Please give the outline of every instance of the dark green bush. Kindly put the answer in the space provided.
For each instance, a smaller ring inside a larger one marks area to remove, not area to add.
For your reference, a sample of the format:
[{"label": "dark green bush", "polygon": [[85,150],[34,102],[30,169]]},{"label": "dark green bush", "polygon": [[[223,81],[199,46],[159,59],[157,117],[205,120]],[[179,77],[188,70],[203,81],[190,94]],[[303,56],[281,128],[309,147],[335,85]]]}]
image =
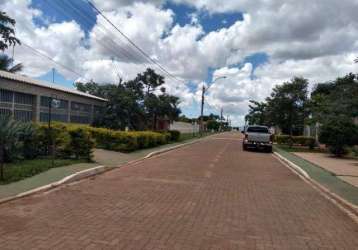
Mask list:
[{"label": "dark green bush", "polygon": [[89,131],[84,128],[75,128],[73,129],[69,129],[70,141],[66,148],[67,155],[72,155],[77,159],[85,159],[89,161],[91,161],[93,156],[93,149],[95,144]]},{"label": "dark green bush", "polygon": [[171,133],[170,134],[170,140],[175,142],[179,141],[181,135],[180,131],[175,130],[171,130],[167,132]]},{"label": "dark green bush", "polygon": [[358,144],[358,126],[354,124],[350,117],[339,116],[341,117],[333,117],[328,119],[321,127],[320,132],[319,138],[320,142],[325,144],[328,146],[331,153],[339,157],[344,155],[348,153],[348,147],[353,145]]}]

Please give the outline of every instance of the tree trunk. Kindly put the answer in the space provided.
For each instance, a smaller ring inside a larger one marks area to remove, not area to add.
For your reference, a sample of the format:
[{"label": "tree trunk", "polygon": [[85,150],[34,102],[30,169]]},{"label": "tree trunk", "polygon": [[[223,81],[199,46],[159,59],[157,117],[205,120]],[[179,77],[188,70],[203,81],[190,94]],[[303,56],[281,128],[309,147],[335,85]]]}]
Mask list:
[{"label": "tree trunk", "polygon": [[0,146],[0,178],[3,182],[4,178],[4,148],[1,144]]}]

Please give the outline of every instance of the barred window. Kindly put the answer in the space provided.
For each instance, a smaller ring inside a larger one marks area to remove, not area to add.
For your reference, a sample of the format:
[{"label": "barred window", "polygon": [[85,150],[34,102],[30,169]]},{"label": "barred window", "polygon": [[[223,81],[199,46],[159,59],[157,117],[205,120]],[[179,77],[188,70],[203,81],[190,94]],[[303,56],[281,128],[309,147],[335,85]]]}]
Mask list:
[{"label": "barred window", "polygon": [[76,111],[87,112],[91,112],[91,105],[75,102],[71,102],[71,110]]},{"label": "barred window", "polygon": [[14,92],[2,89],[0,89],[0,102],[7,102],[12,103],[13,101],[13,94]]},{"label": "barred window", "polygon": [[0,109],[0,115],[7,115],[8,116],[12,114],[12,111],[9,109]]},{"label": "barred window", "polygon": [[70,117],[71,123],[87,124],[91,123],[90,122],[90,117],[86,116],[72,116]]},{"label": "barred window", "polygon": [[[51,121],[65,122],[69,121],[67,119],[67,115],[52,113],[51,116]],[[49,120],[49,113],[47,113],[41,112],[40,115],[40,122],[48,122]]]},{"label": "barred window", "polygon": [[14,92],[15,96],[15,103],[18,104],[33,105],[34,101],[34,96],[29,94],[20,93],[18,92]]},{"label": "barred window", "polygon": [[[40,103],[41,106],[44,107],[49,107],[49,105],[51,98],[46,96],[41,96]],[[59,109],[68,109],[68,102],[67,100],[57,99],[59,102],[58,110]]]},{"label": "barred window", "polygon": [[14,119],[20,121],[27,122],[32,121],[32,113],[34,112],[30,111],[16,110],[14,112]]}]

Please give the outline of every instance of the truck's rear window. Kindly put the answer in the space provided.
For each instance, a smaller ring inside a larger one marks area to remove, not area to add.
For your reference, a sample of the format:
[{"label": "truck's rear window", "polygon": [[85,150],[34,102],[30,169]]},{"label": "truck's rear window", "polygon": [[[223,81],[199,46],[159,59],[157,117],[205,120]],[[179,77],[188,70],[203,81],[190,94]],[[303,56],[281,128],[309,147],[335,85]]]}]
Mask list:
[{"label": "truck's rear window", "polygon": [[268,128],[262,127],[248,127],[247,132],[258,133],[269,133],[269,132]]}]

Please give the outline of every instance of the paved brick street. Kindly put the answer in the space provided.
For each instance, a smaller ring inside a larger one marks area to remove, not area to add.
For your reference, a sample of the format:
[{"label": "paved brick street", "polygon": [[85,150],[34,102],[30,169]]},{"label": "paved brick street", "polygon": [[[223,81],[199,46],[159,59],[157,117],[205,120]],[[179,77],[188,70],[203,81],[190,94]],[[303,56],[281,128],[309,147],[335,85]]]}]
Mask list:
[{"label": "paved brick street", "polygon": [[358,249],[358,226],[347,216],[279,162],[270,153],[242,152],[239,134],[223,134],[145,161],[135,166],[127,166],[88,180],[43,194],[0,205],[0,245],[2,249],[187,249]]}]

